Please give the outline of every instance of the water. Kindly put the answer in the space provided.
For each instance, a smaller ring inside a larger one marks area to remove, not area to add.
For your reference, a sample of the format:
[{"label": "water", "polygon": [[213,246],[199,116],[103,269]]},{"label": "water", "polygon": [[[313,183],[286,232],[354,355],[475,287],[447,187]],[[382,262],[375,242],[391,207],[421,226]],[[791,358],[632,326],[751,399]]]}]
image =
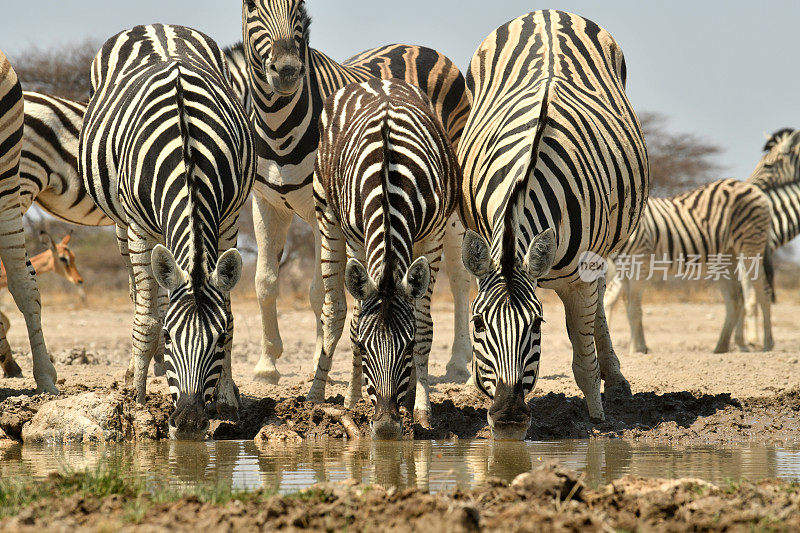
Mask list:
[{"label": "water", "polygon": [[665,478],[696,477],[718,484],[731,480],[758,480],[766,478],[800,479],[800,449],[747,445],[705,446],[675,446],[634,443],[620,440],[575,440],[548,442],[495,442],[483,440],[385,442],[327,440],[297,443],[271,443],[259,446],[250,441],[168,442],[106,445],[13,445],[0,449],[0,476],[4,479],[15,477],[42,479],[52,472],[97,468],[104,463],[115,462],[131,475],[141,477],[152,485],[178,489],[204,484],[224,484],[238,490],[253,490],[261,487],[286,493],[302,490],[315,483],[353,479],[369,484],[403,487],[414,486],[434,492],[457,488],[467,489],[491,477],[509,480],[544,461],[554,460],[566,467],[583,473],[587,485],[598,486],[627,474]]}]

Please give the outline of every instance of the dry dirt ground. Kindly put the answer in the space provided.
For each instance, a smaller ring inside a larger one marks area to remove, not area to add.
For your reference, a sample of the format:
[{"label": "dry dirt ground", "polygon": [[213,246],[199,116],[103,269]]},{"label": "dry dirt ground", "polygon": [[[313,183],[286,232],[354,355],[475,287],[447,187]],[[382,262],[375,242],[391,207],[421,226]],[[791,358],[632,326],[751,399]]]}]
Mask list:
[{"label": "dry dirt ground", "polygon": [[[712,354],[725,309],[714,297],[694,303],[682,303],[655,296],[645,306],[645,327],[650,354],[628,355],[628,328],[622,308],[611,318],[612,338],[635,398],[606,406],[607,422],[595,426],[589,422],[584,401],[571,373],[571,349],[564,326],[563,308],[553,294],[544,290],[545,318],[540,379],[529,400],[534,415],[528,439],[574,438],[605,435],[706,442],[741,440],[780,442],[800,440],[800,422],[796,416],[800,403],[800,304],[779,302],[773,309],[775,351],[763,352]],[[252,380],[252,371],[260,352],[260,320],[257,303],[246,296],[235,295],[234,377],[242,392],[243,406],[240,423],[214,426],[216,438],[253,438],[265,420],[287,421],[300,436],[341,436],[344,431],[337,417],[303,401],[309,385],[315,328],[313,314],[303,301],[295,300],[281,307],[279,315],[285,349],[278,365],[283,377],[278,387]],[[44,293],[43,325],[48,346],[55,359],[61,388],[65,394],[122,386],[130,348],[131,306],[123,295],[102,299],[94,294],[85,305],[49,301]],[[441,381],[449,357],[453,324],[450,304],[443,298],[434,301],[435,337],[429,366],[433,381],[433,431],[405,424],[417,438],[487,437],[486,416],[487,401],[470,387]],[[26,378],[0,380],[0,399],[32,392],[31,363],[22,316],[9,310],[12,326],[9,338]],[[330,403],[341,405],[351,363],[349,338],[345,334],[336,353],[328,393]],[[151,377],[148,386],[154,410],[163,424],[169,409],[165,378]],[[363,429],[367,426],[371,407],[364,400],[353,412],[353,421]],[[26,415],[16,422],[0,419],[0,426],[13,436],[18,433],[12,424],[25,422]]]}]

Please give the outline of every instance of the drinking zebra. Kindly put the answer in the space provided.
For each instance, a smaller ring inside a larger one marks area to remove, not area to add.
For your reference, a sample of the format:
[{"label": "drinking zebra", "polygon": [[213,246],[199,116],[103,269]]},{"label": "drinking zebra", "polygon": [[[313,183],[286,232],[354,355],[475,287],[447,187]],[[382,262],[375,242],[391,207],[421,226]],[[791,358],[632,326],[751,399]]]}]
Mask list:
[{"label": "drinking zebra", "polygon": [[539,286],[555,290],[565,306],[568,333],[573,349],[573,374],[586,399],[591,420],[604,420],[599,379],[605,380],[607,395],[631,394],[613,350],[602,306],[604,277],[583,279],[580,266],[587,256],[607,256],[619,248],[635,228],[647,198],[649,172],[647,156],[638,120],[625,94],[626,69],[622,51],[610,34],[589,20],[564,12],[547,10],[526,14],[498,28],[481,44],[473,57],[467,79],[474,105],[457,152],[464,172],[462,216],[469,230],[463,244],[463,262],[479,280],[479,292],[473,303],[473,373],[477,387],[494,400],[487,416],[494,438],[524,438],[530,423],[530,411],[524,399],[537,383],[541,346],[542,306],[534,290]]},{"label": "drinking zebra", "polygon": [[[57,374],[47,352],[41,326],[41,308],[40,297],[33,270],[27,256],[20,204],[19,160],[22,147],[24,116],[24,107],[22,89],[15,73],[5,55],[0,50],[0,236],[0,259],[6,270],[9,289],[19,310],[24,314],[33,358],[33,372],[38,392],[58,394],[56,386]],[[0,359],[0,366],[10,367],[10,362]],[[6,340],[4,331],[1,339]]]},{"label": "drinking zebra", "polygon": [[741,350],[748,351],[741,325],[743,316],[741,293],[756,300],[764,313],[764,350],[768,352],[773,346],[770,317],[770,304],[765,285],[766,276],[763,263],[768,242],[772,211],[767,198],[757,186],[733,179],[723,179],[671,198],[650,198],[639,225],[616,257],[618,275],[612,279],[605,297],[605,305],[608,314],[622,292],[626,294],[628,319],[631,331],[630,353],[648,353],[643,331],[641,302],[645,283],[658,270],[663,278],[669,273],[697,279],[713,279],[718,282],[726,304],[726,318],[714,352],[720,353],[729,351],[731,335],[735,328],[734,341]]},{"label": "drinking zebra", "polygon": [[[426,94],[401,80],[374,80],[345,86],[327,99],[320,121],[321,140],[315,168],[314,189],[322,250],[322,276],[324,281],[323,346],[308,400],[322,402],[334,350],[342,332],[347,312],[343,289],[345,285],[356,301],[350,336],[354,347],[353,370],[346,407],[352,407],[361,398],[362,366],[370,400],[375,408],[372,430],[374,439],[398,439],[403,435],[399,409],[411,386],[417,387],[413,413],[418,424],[430,428],[429,383],[427,369],[433,330],[430,300],[441,257],[446,224],[455,210],[461,175],[454,152]],[[416,383],[411,383],[412,364],[416,371]]]},{"label": "drinking zebra", "polygon": [[[302,0],[243,0],[243,35],[253,97],[255,135],[261,139],[253,211],[258,249],[256,288],[262,315],[262,355],[255,369],[256,377],[276,384],[280,376],[275,364],[283,350],[277,320],[278,267],[292,217],[296,214],[312,226],[315,235],[316,265],[320,264],[320,237],[315,218],[312,186],[315,157],[319,139],[318,121],[325,99],[346,84],[377,78],[398,78],[418,87],[428,96],[453,145],[458,144],[470,108],[462,74],[449,59],[433,50],[419,46],[391,45],[366,51],[340,64],[309,46],[310,20]],[[468,375],[467,362],[471,356],[468,328],[468,304],[470,279],[460,262],[461,222],[454,216],[445,235],[444,253],[455,304],[455,333],[448,377],[464,381]],[[320,318],[323,302],[321,269],[316,267],[309,298],[317,318],[317,342],[314,359],[315,369],[322,350],[322,328]]]},{"label": "drinking zebra", "polygon": [[147,25],[126,30],[107,41],[94,60],[91,71],[93,91],[80,136],[80,167],[88,193],[105,213],[115,221],[123,255],[128,256],[136,293],[133,334],[134,380],[138,402],[145,402],[147,369],[158,342],[161,320],[157,303],[158,285],[169,291],[169,303],[164,321],[166,371],[175,409],[169,420],[171,438],[202,438],[208,426],[205,404],[215,398],[219,414],[236,418],[239,403],[238,392],[232,380],[230,356],[233,328],[229,294],[241,275],[241,258],[235,247],[239,212],[252,186],[254,175],[253,139],[245,112],[230,88],[226,63],[218,46],[204,34],[184,27],[169,25]]}]

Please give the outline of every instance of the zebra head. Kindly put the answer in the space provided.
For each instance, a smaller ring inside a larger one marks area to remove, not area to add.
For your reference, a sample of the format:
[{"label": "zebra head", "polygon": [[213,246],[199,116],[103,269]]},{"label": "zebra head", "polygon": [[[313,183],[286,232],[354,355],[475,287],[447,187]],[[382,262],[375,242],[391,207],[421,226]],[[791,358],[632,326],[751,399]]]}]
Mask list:
[{"label": "zebra head", "polygon": [[[466,269],[478,278],[479,292],[473,303],[473,375],[477,388],[494,400],[487,416],[494,439],[520,440],[524,437],[530,425],[530,411],[524,397],[534,388],[538,373],[541,345],[542,306],[535,292],[537,280],[549,272],[554,262],[556,247],[555,232],[548,228],[532,240],[524,256],[509,252],[500,255],[500,247],[517,247],[515,232],[498,232],[491,247],[485,238],[472,231],[467,231],[462,248],[462,259]],[[496,263],[492,255],[502,256]],[[512,238],[503,237],[502,233],[510,233]]]},{"label": "zebra head", "polygon": [[800,181],[800,129],[796,130],[785,128],[776,132],[768,138],[764,148],[764,154],[759,162],[750,179],[759,180],[775,185]]},{"label": "zebra head", "polygon": [[220,378],[226,345],[229,320],[227,300],[231,291],[241,277],[242,259],[236,248],[226,251],[219,258],[213,272],[192,275],[183,270],[176,261],[173,254],[164,246],[158,245],[153,249],[151,259],[152,271],[159,285],[169,291],[170,300],[164,319],[165,358],[167,377],[175,408],[169,419],[170,437],[183,440],[198,440],[203,438],[210,423],[204,406],[212,399]]},{"label": "zebra head", "polygon": [[255,83],[261,82],[267,84],[263,88],[267,94],[276,94],[280,96],[292,96],[299,90],[305,77],[310,21],[303,0],[243,0],[243,34],[246,51]]},{"label": "zebra head", "polygon": [[362,303],[356,333],[356,350],[360,351],[368,394],[373,405],[372,437],[379,440],[394,440],[402,438],[402,424],[399,411],[408,391],[412,368],[416,331],[415,300],[423,297],[428,290],[431,274],[430,265],[423,255],[409,267],[402,279],[396,279],[392,269],[387,269],[379,283],[375,283],[363,265],[356,259],[349,259],[345,273],[345,286],[352,296]]}]

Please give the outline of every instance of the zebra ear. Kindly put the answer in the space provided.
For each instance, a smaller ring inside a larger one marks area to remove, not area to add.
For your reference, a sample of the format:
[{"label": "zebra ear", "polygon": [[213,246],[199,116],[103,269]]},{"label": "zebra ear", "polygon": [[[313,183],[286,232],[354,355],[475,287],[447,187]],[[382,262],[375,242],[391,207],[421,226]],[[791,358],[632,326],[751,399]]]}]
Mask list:
[{"label": "zebra ear", "polygon": [[411,300],[416,300],[423,297],[428,289],[430,283],[431,271],[429,263],[424,255],[415,260],[408,269],[401,283],[401,289]]},{"label": "zebra ear", "polygon": [[549,228],[534,238],[529,247],[524,262],[524,268],[533,279],[538,279],[548,273],[552,267],[555,259],[556,246],[555,231],[551,228]]},{"label": "zebra ear", "polygon": [[223,253],[219,258],[215,269],[211,276],[211,284],[224,293],[230,292],[236,285],[240,279],[242,271],[242,258],[239,252],[235,248],[231,248]]},{"label": "zebra ear", "polygon": [[186,278],[186,274],[177,263],[172,253],[163,245],[157,244],[153,249],[151,253],[151,265],[154,276],[159,285],[169,291],[174,290],[182,284]]},{"label": "zebra ear", "polygon": [[462,261],[466,269],[471,273],[480,279],[492,272],[493,266],[490,254],[490,248],[488,242],[481,236],[475,232],[468,229],[465,234],[462,246]]},{"label": "zebra ear", "polygon": [[349,293],[357,300],[364,300],[372,294],[378,289],[370,277],[364,266],[356,258],[350,258],[347,263],[345,271],[345,285]]}]

